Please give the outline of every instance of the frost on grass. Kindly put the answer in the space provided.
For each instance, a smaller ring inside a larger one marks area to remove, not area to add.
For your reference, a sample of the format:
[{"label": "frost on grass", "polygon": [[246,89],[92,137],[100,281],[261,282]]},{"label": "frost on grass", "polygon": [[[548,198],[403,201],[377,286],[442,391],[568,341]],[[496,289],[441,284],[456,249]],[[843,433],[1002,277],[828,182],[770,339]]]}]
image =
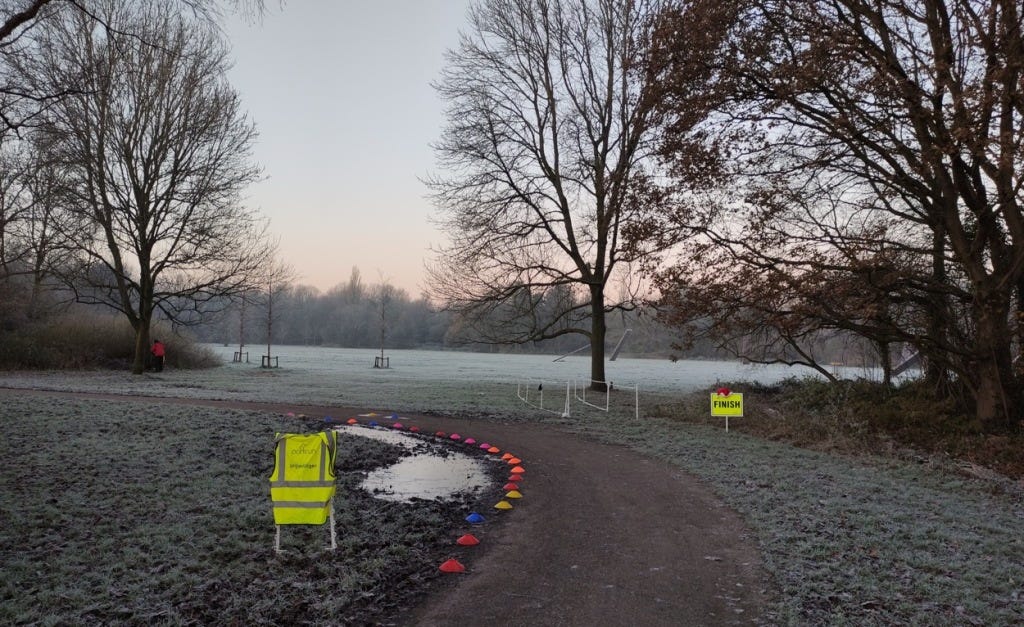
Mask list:
[{"label": "frost on grass", "polygon": [[[550,355],[510,355],[428,351],[393,351],[392,369],[372,369],[373,352],[364,350],[283,346],[275,349],[283,367],[265,370],[255,365],[228,363],[218,368],[186,371],[174,369],[140,375],[111,371],[26,373],[22,372],[0,372],[0,386],[69,391],[100,391],[122,394],[351,405],[379,407],[383,404],[398,410],[463,408],[469,410],[499,406],[520,407],[515,395],[507,393],[517,382],[534,385],[545,383],[553,395],[564,394],[565,383],[577,380],[581,385],[589,380],[589,357],[572,356],[556,363]],[[622,386],[638,384],[644,392],[676,392],[706,388],[721,380],[757,379],[767,383],[810,372],[775,366],[742,365],[734,362],[671,362],[667,360],[621,359],[608,363],[607,374],[609,380]],[[234,347],[209,346],[229,363]]]},{"label": "frost on grass", "polygon": [[[394,371],[373,371],[371,362],[339,351],[330,368],[282,357],[283,369],[268,371],[242,364],[195,372],[167,372],[139,377],[118,373],[0,374],[0,386],[355,406],[391,411],[436,411],[468,417],[543,421],[593,437],[624,444],[668,461],[702,478],[720,497],[744,516],[760,545],[776,589],[767,622],[781,624],[1024,624],[1024,544],[1024,506],[1011,494],[994,494],[983,483],[930,466],[885,459],[837,457],[702,426],[655,418],[585,411],[564,419],[524,407],[515,396],[514,380],[487,356],[478,369],[464,355],[442,367],[438,361],[416,368],[398,361]],[[51,592],[78,578],[98,590],[110,585],[119,599],[159,582],[178,594],[192,586],[243,623],[253,617],[245,612],[266,612],[278,587],[251,569],[195,581],[166,548],[176,542],[198,542],[175,517],[193,508],[220,534],[215,504],[203,499],[177,500],[158,544],[139,542],[147,558],[127,557],[127,572],[94,571],[58,560],[81,546],[98,546],[114,555],[121,549],[108,538],[118,525],[88,509],[96,492],[90,476],[114,484],[100,458],[19,447],[19,464],[48,468],[61,477],[60,497],[26,479],[25,485],[0,475],[0,537],[6,564],[0,583],[0,622],[19,621],[39,602],[55,602]],[[112,433],[129,433],[124,445],[155,480],[146,489],[160,495],[161,483],[177,481],[184,487],[200,481],[230,504],[245,531],[235,530],[213,563],[220,573],[242,547],[252,547],[258,565],[272,559],[263,548],[269,516],[264,498],[230,496],[238,487],[200,476],[182,478],[176,470],[212,447],[183,437],[189,428],[218,433],[222,443],[232,443],[232,429],[275,428],[265,422],[229,420],[212,411],[140,408],[129,418],[106,415],[112,405],[34,399],[0,413],[16,429],[7,435],[17,442],[31,423],[33,437],[89,448],[107,444]],[[307,578],[330,575],[345,597],[376,576],[395,582],[397,575],[332,571],[297,554],[288,565]],[[407,537],[405,528],[379,529],[382,519],[353,507],[342,524],[351,529],[377,528],[380,536]],[[708,379],[738,380],[742,375],[705,369],[678,378],[680,392],[706,385]],[[384,550],[386,558],[401,565],[402,576],[421,577],[413,567],[423,557],[415,547]],[[262,443],[239,452],[258,477],[269,476],[271,461]],[[52,559],[62,579],[32,580],[39,559]],[[381,573],[387,568],[370,557],[391,544],[378,538],[365,558]],[[657,378],[658,394],[665,394],[680,370]],[[345,536],[345,554],[363,555],[359,539]],[[547,365],[522,359],[536,376],[552,377]],[[129,525],[125,533],[149,539],[142,521]],[[447,515],[433,510],[420,513],[422,521]],[[153,424],[148,415],[159,410],[166,424]],[[30,496],[31,508],[18,507],[21,493]],[[146,432],[155,438],[149,446],[137,443]],[[181,613],[182,620],[201,620],[203,616]],[[73,588],[60,593],[85,598]],[[8,604],[18,594],[28,601]],[[413,526],[412,536],[429,533]],[[111,622],[125,617],[100,614]]]},{"label": "frost on grass", "polygon": [[1020,591],[1024,585],[1024,504],[1010,496],[988,493],[986,486],[925,467],[884,459],[837,457],[710,428],[649,419],[640,423],[596,417],[579,423],[575,430],[610,441],[623,442],[678,465],[706,480],[721,497],[743,514],[761,543],[765,564],[778,586],[769,620],[783,624],[1017,624],[1024,622]]},{"label": "frost on grass", "polygon": [[267,480],[273,467],[273,433],[296,430],[295,420],[265,414],[199,408],[36,397],[5,397],[0,416],[9,446],[0,491],[0,624],[309,624],[329,615],[338,625],[385,618],[436,576],[436,566],[450,549],[450,531],[475,504],[467,497],[403,504],[378,501],[357,488],[366,470],[392,462],[401,452],[388,445],[364,439],[343,451],[335,506],[340,546],[333,554],[323,550],[330,542],[324,526],[287,526],[282,533],[283,556],[273,552],[274,529]]}]

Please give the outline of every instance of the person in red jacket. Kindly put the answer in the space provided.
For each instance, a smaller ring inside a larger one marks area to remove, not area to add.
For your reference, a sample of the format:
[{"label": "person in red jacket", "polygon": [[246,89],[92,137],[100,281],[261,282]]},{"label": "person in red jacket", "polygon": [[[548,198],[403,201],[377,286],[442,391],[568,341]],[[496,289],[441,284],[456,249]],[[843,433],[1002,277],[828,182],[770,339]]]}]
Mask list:
[{"label": "person in red jacket", "polygon": [[151,350],[154,360],[154,367],[157,372],[161,372],[163,368],[165,356],[165,345],[158,339],[153,342]]}]

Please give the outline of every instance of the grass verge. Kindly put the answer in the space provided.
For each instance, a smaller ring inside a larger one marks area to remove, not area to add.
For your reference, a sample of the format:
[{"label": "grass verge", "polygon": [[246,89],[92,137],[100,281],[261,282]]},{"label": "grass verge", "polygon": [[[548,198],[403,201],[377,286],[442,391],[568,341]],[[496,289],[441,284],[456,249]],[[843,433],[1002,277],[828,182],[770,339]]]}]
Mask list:
[{"label": "grass verge", "polygon": [[748,521],[760,544],[766,565],[778,588],[765,620],[769,624],[796,625],[999,625],[1024,624],[1024,507],[1020,489],[1004,477],[971,475],[939,457],[874,455],[862,450],[853,455],[805,448],[723,428],[722,424],[703,424],[709,406],[706,392],[675,403],[670,416],[627,420],[594,413],[583,420],[561,421],[565,429],[604,441],[622,444],[667,461],[703,479]]},{"label": "grass verge", "polygon": [[339,449],[336,513],[340,547],[330,553],[327,527],[289,526],[282,530],[282,555],[273,552],[274,528],[266,483],[273,466],[272,444],[274,431],[309,431],[322,427],[264,414],[196,408],[57,399],[11,399],[0,407],[0,416],[9,446],[0,489],[0,623],[52,625],[149,624],[223,624],[268,625],[320,623],[340,624],[372,622],[406,607],[437,574],[437,565],[452,554],[453,532],[481,495],[438,501],[391,502],[375,499],[356,488],[368,470],[392,462],[402,453],[393,446],[350,435]]}]

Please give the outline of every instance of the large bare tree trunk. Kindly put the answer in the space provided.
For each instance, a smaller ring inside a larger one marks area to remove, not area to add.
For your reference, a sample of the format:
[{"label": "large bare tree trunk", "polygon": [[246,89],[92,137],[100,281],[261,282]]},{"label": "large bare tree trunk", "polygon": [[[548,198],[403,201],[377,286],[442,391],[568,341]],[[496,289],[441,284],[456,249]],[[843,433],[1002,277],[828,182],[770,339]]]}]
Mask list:
[{"label": "large bare tree trunk", "polygon": [[1024,276],[1018,282],[1016,293],[1017,294],[1015,315],[1017,347],[1014,359],[1014,372],[1019,381],[1024,381]]},{"label": "large bare tree trunk", "polygon": [[1009,300],[998,293],[990,293],[979,299],[974,308],[977,348],[975,367],[971,370],[976,406],[976,415],[986,432],[1004,432],[1019,426],[1018,399],[1020,393],[1013,385],[1013,370],[1011,346],[1006,340],[1010,332],[1008,322]]},{"label": "large bare tree trunk", "polygon": [[605,342],[607,330],[603,288],[599,286],[591,288],[591,314],[592,318],[590,342],[591,346],[591,389],[604,392],[607,385],[605,370]]},{"label": "large bare tree trunk", "polygon": [[883,376],[882,381],[883,386],[888,389],[892,387],[892,376],[893,368],[892,357],[890,351],[890,343],[883,340],[875,341],[875,345],[879,358]]}]

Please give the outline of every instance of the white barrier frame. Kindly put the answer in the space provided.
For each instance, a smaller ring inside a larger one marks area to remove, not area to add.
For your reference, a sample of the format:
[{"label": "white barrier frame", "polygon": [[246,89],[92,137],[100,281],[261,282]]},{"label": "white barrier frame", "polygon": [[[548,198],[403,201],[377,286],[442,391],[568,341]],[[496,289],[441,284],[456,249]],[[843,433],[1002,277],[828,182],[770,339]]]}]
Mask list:
[{"label": "white barrier frame", "polygon": [[[333,551],[337,549],[337,537],[334,511],[333,496],[328,500],[329,514],[329,522],[331,545],[329,550]],[[283,525],[275,524],[276,530],[274,548],[276,554],[280,554],[284,552],[280,547],[281,537],[281,529]]]},{"label": "white barrier frame", "polygon": [[534,386],[530,384],[525,385],[521,382],[517,382],[517,397],[526,404],[546,412],[565,418],[570,417],[571,404],[570,391],[570,382],[566,380],[565,399],[564,406],[561,412],[544,407],[543,402],[543,387],[544,381],[538,381],[538,389],[537,402],[531,402],[530,397],[530,389]]},{"label": "white barrier frame", "polygon": [[[610,401],[610,387],[605,381],[605,403],[603,407],[589,402],[586,399],[586,393],[589,385],[582,386],[582,397],[580,394],[579,380],[573,380],[574,396],[576,400],[590,407],[603,411],[608,412]],[[592,384],[593,380],[589,383]]]},{"label": "white barrier frame", "polygon": [[[592,403],[586,400],[586,392],[590,384],[579,387],[579,380],[574,380],[574,396],[576,400],[592,408],[608,413],[610,410],[610,394],[613,386],[612,382],[600,382],[605,384],[605,403],[603,407],[597,404]],[[620,385],[620,389],[627,391],[632,390],[634,393],[634,418],[639,420],[639,384],[633,384],[624,386]],[[582,396],[578,392],[582,388]]]},{"label": "white barrier frame", "polygon": [[[567,381],[564,408],[562,413],[544,406],[543,389],[544,381],[538,380],[532,383],[517,382],[517,398],[531,407],[566,418],[570,417],[571,411],[571,403],[573,399],[587,406],[606,413],[610,413],[610,393],[613,387],[610,382],[606,384],[605,399],[604,406],[589,402],[586,398],[586,392],[587,386],[579,386],[580,380]],[[634,398],[634,418],[639,420],[639,384],[619,386],[619,389],[628,392],[632,389]],[[535,400],[531,400],[530,391],[534,387],[539,387]]]}]

